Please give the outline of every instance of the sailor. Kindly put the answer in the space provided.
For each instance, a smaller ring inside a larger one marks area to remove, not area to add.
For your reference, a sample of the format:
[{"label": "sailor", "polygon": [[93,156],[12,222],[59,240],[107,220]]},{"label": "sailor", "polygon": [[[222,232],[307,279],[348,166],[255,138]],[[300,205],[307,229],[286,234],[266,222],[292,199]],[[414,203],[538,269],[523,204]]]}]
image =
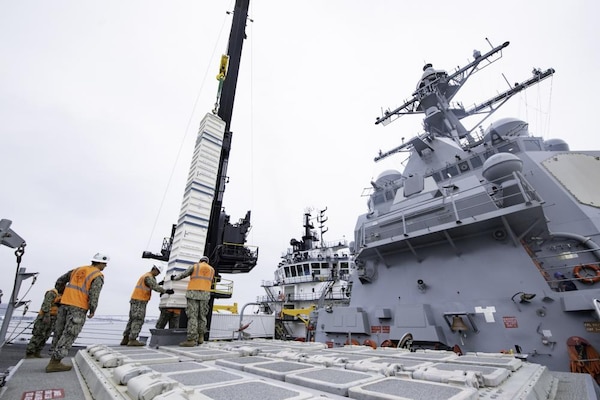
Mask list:
[{"label": "sailor", "polygon": [[181,309],[175,308],[169,308],[159,307],[160,315],[156,323],[156,329],[164,329],[168,323],[169,329],[178,328],[179,326],[179,321]]},{"label": "sailor", "polygon": [[42,350],[53,331],[57,316],[61,298],[64,291],[64,285],[55,285],[55,287],[46,291],[42,305],[34,323],[32,331],[32,336],[26,348],[26,358],[43,358],[40,351]]},{"label": "sailor", "polygon": [[162,266],[158,265],[153,265],[150,271],[143,274],[138,280],[131,296],[130,303],[129,319],[123,334],[123,338],[120,344],[130,346],[144,346],[145,343],[138,341],[137,338],[141,330],[143,324],[145,320],[146,308],[151,296],[153,290],[162,294],[174,294],[174,289],[165,289],[157,283],[156,278],[162,271]]},{"label": "sailor", "polygon": [[104,277],[102,272],[111,258],[103,253],[96,253],[91,260],[91,265],[82,266],[69,271],[57,279],[57,285],[67,282],[63,293],[55,326],[55,335],[53,341],[53,350],[50,361],[46,368],[46,373],[68,371],[72,369],[72,365],[62,364],[61,360],[66,357],[82,329],[86,318],[93,318],[97,308],[99,296],[104,282]]},{"label": "sailor", "polygon": [[199,262],[191,266],[185,271],[179,274],[175,274],[171,275],[171,280],[180,280],[186,277],[190,276],[190,280],[188,284],[186,293],[187,303],[186,313],[188,318],[187,331],[187,340],[179,344],[183,347],[192,347],[203,343],[207,325],[207,316],[209,309],[210,292],[215,274],[214,268],[210,265],[208,257],[204,256],[200,258]]}]

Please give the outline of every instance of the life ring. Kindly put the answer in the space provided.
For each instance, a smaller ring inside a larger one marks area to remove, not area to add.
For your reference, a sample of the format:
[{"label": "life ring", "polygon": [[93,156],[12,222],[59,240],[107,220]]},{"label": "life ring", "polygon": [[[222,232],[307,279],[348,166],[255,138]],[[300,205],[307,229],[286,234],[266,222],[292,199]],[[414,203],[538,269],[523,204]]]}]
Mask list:
[{"label": "life ring", "polygon": [[[600,268],[596,265],[590,264],[585,265],[580,265],[576,266],[573,270],[573,274],[577,279],[583,283],[589,284],[593,284],[600,281]],[[586,270],[590,270],[594,271],[594,276],[587,275]]]},{"label": "life ring", "polygon": [[387,339],[385,340],[381,343],[380,347],[393,347],[393,342],[391,340]]},{"label": "life ring", "polygon": [[359,346],[360,344],[357,339],[353,339],[350,341],[351,340],[346,340],[345,345],[354,345]]},{"label": "life ring", "polygon": [[374,349],[378,348],[377,347],[377,345],[373,340],[369,339],[365,339],[362,345],[369,346]]}]

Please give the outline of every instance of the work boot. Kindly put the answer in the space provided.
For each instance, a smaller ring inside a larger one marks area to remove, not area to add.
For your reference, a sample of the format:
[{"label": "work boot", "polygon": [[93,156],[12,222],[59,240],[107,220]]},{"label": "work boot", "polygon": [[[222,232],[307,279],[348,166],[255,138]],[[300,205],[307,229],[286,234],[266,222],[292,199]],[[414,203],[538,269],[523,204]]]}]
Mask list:
[{"label": "work boot", "polygon": [[127,346],[145,346],[145,343],[141,342],[136,339],[133,339],[128,341]]},{"label": "work boot", "polygon": [[120,345],[124,346],[128,345],[129,339],[129,337],[128,336],[124,336],[121,342],[120,341]]},{"label": "work boot", "polygon": [[49,363],[46,367],[46,371],[47,373],[68,371],[72,369],[72,365],[66,365],[61,363],[61,360],[53,358],[51,358]]},{"label": "work boot", "polygon": [[179,346],[184,347],[195,347],[197,343],[196,344],[196,340],[189,340],[189,339],[185,341],[180,343]]}]

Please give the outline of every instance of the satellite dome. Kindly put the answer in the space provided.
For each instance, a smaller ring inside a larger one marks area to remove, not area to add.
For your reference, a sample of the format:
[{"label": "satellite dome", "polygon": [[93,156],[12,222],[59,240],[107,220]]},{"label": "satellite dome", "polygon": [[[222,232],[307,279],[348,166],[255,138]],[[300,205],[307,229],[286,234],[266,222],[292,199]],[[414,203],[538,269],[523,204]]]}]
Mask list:
[{"label": "satellite dome", "polygon": [[522,160],[517,156],[511,153],[499,153],[490,157],[483,163],[482,174],[485,179],[490,182],[501,183],[512,178],[512,173],[516,171],[521,172],[523,164]]},{"label": "satellite dome", "polygon": [[544,149],[548,151],[570,151],[569,146],[564,140],[560,139],[551,139],[544,141]]},{"label": "satellite dome", "polygon": [[402,178],[403,177],[401,173],[399,171],[389,169],[391,170],[386,170],[381,173],[377,178],[375,182],[376,185],[382,187],[390,184],[397,180]]},{"label": "satellite dome", "polygon": [[528,127],[528,123],[524,121],[514,118],[503,118],[494,122],[484,131],[484,142],[488,143],[493,141],[495,139],[502,139],[521,136],[529,136]]}]

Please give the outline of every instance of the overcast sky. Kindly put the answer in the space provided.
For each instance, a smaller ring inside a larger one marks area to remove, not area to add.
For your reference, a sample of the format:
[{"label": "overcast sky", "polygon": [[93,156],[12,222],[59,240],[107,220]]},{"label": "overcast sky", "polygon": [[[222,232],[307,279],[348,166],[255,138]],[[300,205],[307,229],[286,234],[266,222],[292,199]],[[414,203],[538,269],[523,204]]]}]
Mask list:
[{"label": "overcast sky", "polygon": [[[449,71],[468,62],[475,48],[483,52],[505,41],[511,41],[501,60],[472,77],[455,99],[467,106],[481,102],[506,89],[508,84],[529,79],[533,67],[557,69],[555,76],[513,99],[483,125],[505,115],[528,120],[533,135],[567,140],[573,151],[600,147],[594,116],[598,109],[600,54],[598,46],[600,3],[592,1],[396,1],[252,0],[232,122],[233,140],[224,205],[233,222],[252,210],[252,227],[248,244],[259,247],[259,263],[250,274],[234,276],[234,298],[229,303],[245,304],[264,294],[260,281],[270,279],[291,238],[301,239],[303,210],[328,207],[328,240],[351,239],[358,215],[367,211],[362,191],[383,169],[402,169],[400,156],[373,163],[377,151],[391,149],[422,130],[419,116],[405,116],[386,127],[373,125],[382,108],[395,108],[413,93],[425,62]],[[25,282],[20,297],[32,301],[31,310],[38,310],[44,293],[64,271],[87,264],[98,250],[111,256],[97,314],[127,314],[130,294],[138,277],[151,267],[151,261],[140,258],[143,250],[157,252],[177,219],[199,122],[214,106],[219,58],[226,50],[234,1],[162,1],[0,0],[0,218],[13,220],[12,228],[28,242],[21,267],[40,274],[34,287]],[[16,263],[13,249],[0,247],[1,288],[9,300]],[[149,315],[158,314],[156,294],[147,310]]]}]

